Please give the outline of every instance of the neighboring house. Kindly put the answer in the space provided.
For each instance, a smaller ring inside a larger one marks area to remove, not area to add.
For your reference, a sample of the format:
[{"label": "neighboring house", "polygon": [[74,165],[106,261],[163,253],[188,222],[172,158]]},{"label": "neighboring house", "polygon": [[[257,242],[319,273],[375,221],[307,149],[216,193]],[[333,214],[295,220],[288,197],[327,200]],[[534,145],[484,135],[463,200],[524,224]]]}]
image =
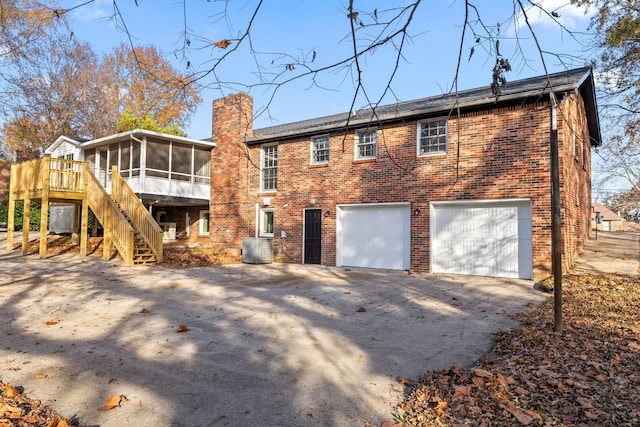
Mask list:
[{"label": "neighboring house", "polygon": [[11,164],[11,160],[7,154],[0,152],[0,202],[2,202],[8,197],[9,187],[10,174]]},{"label": "neighboring house", "polygon": [[425,272],[514,277],[539,280],[551,275],[551,201],[550,142],[556,131],[559,146],[564,270],[574,262],[590,232],[591,192],[591,148],[601,143],[593,74],[589,67],[551,75],[509,82],[497,100],[489,86],[466,91],[358,111],[255,130],[252,129],[253,99],[244,92],[213,101],[213,135],[211,197],[211,240],[239,252],[246,237],[273,239],[275,261],[419,271]]},{"label": "neighboring house", "polygon": [[[85,140],[61,135],[45,152],[53,158],[88,161],[94,174],[107,191],[111,193],[111,167],[116,166],[120,174],[165,231],[165,240],[184,238],[196,239],[209,234],[209,204],[211,169],[211,149],[216,145],[209,140],[198,140],[150,131],[137,129],[92,140]],[[72,232],[74,205],[51,206],[50,219],[50,230],[56,232]]]},{"label": "neighboring house", "polygon": [[[599,203],[594,202],[592,212],[591,219],[592,229],[596,229],[602,231],[622,231],[625,221],[622,217],[608,209],[607,207]],[[596,215],[600,214],[600,221],[596,221]]]}]

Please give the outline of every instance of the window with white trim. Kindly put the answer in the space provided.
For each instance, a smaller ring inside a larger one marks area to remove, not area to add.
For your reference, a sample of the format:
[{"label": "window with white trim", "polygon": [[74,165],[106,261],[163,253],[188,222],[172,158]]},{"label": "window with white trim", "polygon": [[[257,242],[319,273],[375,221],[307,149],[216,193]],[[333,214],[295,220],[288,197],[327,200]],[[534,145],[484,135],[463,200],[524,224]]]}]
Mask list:
[{"label": "window with white trim", "polygon": [[311,143],[311,164],[324,164],[329,162],[329,136],[322,136],[318,137],[312,138]]},{"label": "window with white trim", "polygon": [[276,145],[264,145],[261,150],[261,191],[276,191],[277,189],[278,146]]},{"label": "window with white trim", "polygon": [[355,151],[355,159],[373,159],[377,157],[377,130],[367,130],[363,131],[356,132]]},{"label": "window with white trim", "polygon": [[204,236],[208,236],[209,234],[210,220],[210,211],[208,210],[201,210],[199,214],[199,235]]},{"label": "window with white trim", "polygon": [[269,237],[273,237],[274,233],[274,209],[262,209],[260,212],[260,236]]},{"label": "window with white trim", "polygon": [[447,119],[439,119],[437,120],[424,121],[418,123],[418,156],[424,156],[434,154],[441,154],[447,152]]}]

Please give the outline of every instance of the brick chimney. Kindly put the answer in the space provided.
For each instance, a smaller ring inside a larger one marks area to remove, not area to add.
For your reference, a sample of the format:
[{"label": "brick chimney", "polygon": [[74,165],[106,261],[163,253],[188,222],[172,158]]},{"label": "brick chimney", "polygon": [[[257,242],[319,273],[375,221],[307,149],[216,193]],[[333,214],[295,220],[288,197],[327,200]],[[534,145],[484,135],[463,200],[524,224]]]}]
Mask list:
[{"label": "brick chimney", "polygon": [[245,93],[237,93],[213,101],[212,138],[216,145],[212,152],[211,170],[210,235],[211,243],[218,243],[235,253],[239,253],[243,237],[253,237],[255,227],[254,207],[249,201],[248,184],[250,163],[245,141],[252,134],[253,98]]}]

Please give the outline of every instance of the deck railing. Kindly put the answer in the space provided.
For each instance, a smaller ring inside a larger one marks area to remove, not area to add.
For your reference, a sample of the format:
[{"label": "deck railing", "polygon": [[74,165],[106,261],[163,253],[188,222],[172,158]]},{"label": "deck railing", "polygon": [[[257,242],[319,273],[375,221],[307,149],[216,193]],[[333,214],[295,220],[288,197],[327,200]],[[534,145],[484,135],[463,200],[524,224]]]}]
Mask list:
[{"label": "deck railing", "polygon": [[57,158],[50,158],[50,179],[49,183],[51,191],[63,191],[82,192],[84,188],[84,184],[85,176],[84,172],[87,166],[86,162],[82,162]]},{"label": "deck railing", "polygon": [[139,201],[138,197],[130,188],[114,166],[111,175],[112,180],[111,191],[111,196],[125,215],[136,225],[136,229],[155,254],[158,263],[162,262],[163,246],[163,231],[150,214]]},{"label": "deck railing", "polygon": [[[48,204],[50,200],[61,201],[70,200],[76,203],[84,199],[104,229],[104,257],[109,256],[113,244],[126,264],[133,264],[136,233],[150,246],[158,263],[162,261],[162,242],[163,232],[151,215],[114,167],[112,174],[112,195],[110,196],[92,172],[87,162],[74,161],[58,158],[45,157],[11,165],[9,225],[13,230],[13,214],[16,200],[40,200]],[[46,236],[41,237],[41,256],[46,253]],[[41,230],[46,230],[47,224],[45,214],[42,221]],[[7,245],[11,248],[13,233],[7,236]],[[26,251],[27,242],[23,237],[23,251]],[[86,223],[86,212],[83,207],[83,223]]]},{"label": "deck railing", "polygon": [[13,164],[11,173],[12,191],[19,194],[28,192],[33,193],[41,192],[45,187],[45,178],[48,169],[49,184],[48,187],[50,191],[83,193],[84,187],[84,173],[87,166],[85,162],[76,161],[57,158],[44,157],[19,163]]},{"label": "deck railing", "polygon": [[106,192],[93,173],[87,173],[87,198],[89,206],[98,220],[103,226],[104,232],[108,234],[105,235],[104,248],[108,253],[109,247],[109,243],[113,243],[127,265],[133,264],[135,235],[134,230],[126,218]]}]

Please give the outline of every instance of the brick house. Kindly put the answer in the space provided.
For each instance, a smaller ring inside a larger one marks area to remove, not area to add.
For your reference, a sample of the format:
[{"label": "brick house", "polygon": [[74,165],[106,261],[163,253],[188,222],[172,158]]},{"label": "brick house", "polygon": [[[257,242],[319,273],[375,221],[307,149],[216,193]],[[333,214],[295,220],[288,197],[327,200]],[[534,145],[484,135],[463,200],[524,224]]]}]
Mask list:
[{"label": "brick house", "polygon": [[6,155],[0,151],[0,202],[2,202],[8,197],[9,187],[9,180],[10,176],[11,162],[10,158]]},{"label": "brick house", "polygon": [[538,280],[551,274],[551,206],[550,143],[553,123],[557,125],[559,147],[564,268],[571,266],[590,233],[591,189],[591,148],[601,143],[593,74],[589,67],[565,72],[510,82],[497,100],[489,87],[410,101],[347,114],[335,115],[256,130],[252,129],[252,98],[244,92],[213,101],[213,135],[211,195],[211,240],[239,252],[245,237],[273,239],[274,260],[281,262],[410,270],[428,272],[513,277]]}]

